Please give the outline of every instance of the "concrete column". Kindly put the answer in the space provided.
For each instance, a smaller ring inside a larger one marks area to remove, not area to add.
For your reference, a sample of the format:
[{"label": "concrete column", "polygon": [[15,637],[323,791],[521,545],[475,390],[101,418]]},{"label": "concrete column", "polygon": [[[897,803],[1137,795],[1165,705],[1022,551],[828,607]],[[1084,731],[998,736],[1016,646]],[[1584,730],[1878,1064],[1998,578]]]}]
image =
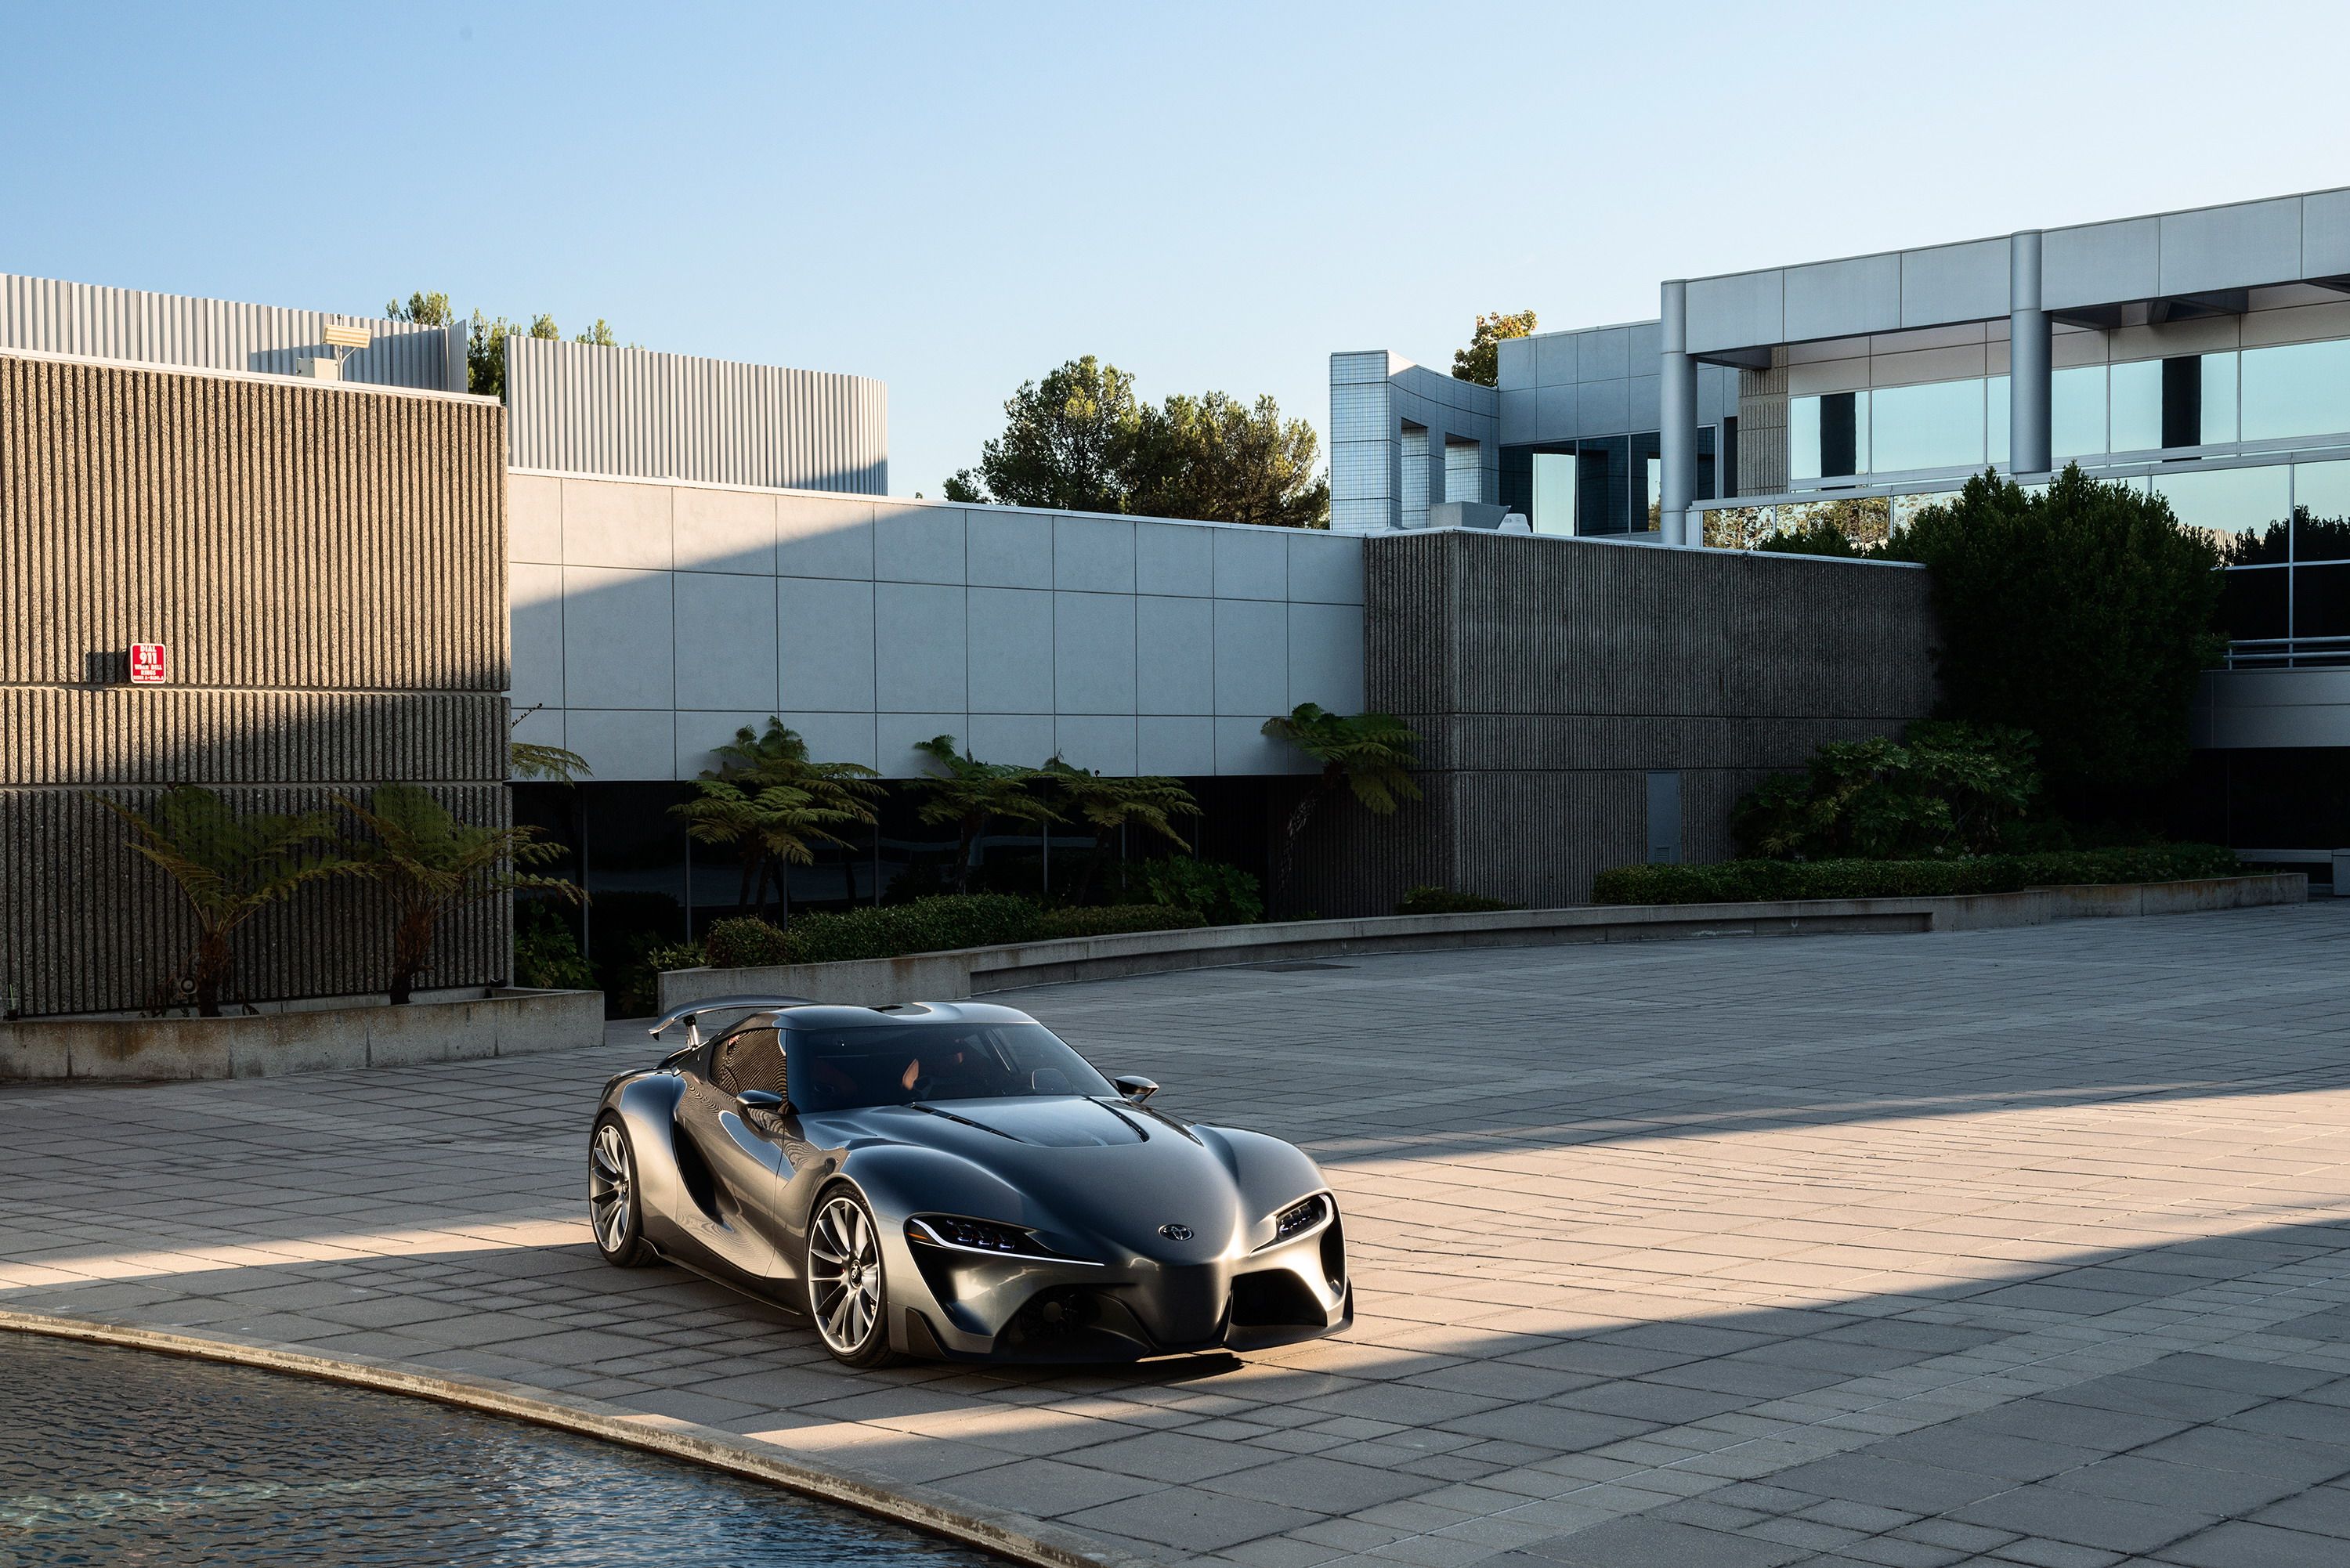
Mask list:
[{"label": "concrete column", "polygon": [[2045,472],[2051,468],[2052,431],[2051,325],[2042,306],[2042,232],[2033,229],[2011,235],[2010,472],[2017,474]]},{"label": "concrete column", "polygon": [[1667,544],[1700,544],[1691,524],[1690,507],[1694,499],[1697,452],[1697,367],[1687,352],[1684,281],[1671,280],[1661,285],[1660,307],[1662,349],[1660,371],[1660,542]]}]

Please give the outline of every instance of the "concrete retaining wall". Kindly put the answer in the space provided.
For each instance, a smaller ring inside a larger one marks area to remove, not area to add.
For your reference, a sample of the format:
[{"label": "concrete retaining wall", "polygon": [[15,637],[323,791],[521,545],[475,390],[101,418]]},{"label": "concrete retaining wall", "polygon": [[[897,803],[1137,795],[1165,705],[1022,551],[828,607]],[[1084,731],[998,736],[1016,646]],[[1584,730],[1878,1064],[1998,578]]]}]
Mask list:
[{"label": "concrete retaining wall", "polygon": [[72,1018],[0,1023],[0,1082],[233,1078],[515,1055],[596,1044],[603,1039],[603,997],[599,992],[499,990],[466,997],[421,1001],[398,1008],[382,1002],[222,1018]]},{"label": "concrete retaining wall", "polygon": [[[1458,530],[1369,537],[1364,544],[1365,706],[1399,717],[1423,737],[1416,778],[1425,797],[1381,818],[1341,800],[1324,810],[1299,840],[1295,880],[1275,914],[1368,915],[1392,910],[1407,888],[1425,883],[1526,906],[1557,908],[1587,900],[1597,871],[1658,858],[1706,864],[1735,854],[1728,820],[1735,800],[1775,773],[1801,769],[1823,743],[1897,733],[1935,707],[1935,628],[1927,572],[1907,566]],[[1652,774],[1668,775],[1677,808],[1651,822]]]},{"label": "concrete retaining wall", "polygon": [[1627,906],[1286,922],[1051,940],[838,963],[668,971],[659,977],[663,1009],[707,997],[764,993],[804,996],[827,1002],[859,1005],[963,999],[1019,987],[1184,970],[1389,951],[1659,940],[1690,937],[1972,930],[2039,925],[2060,919],[2187,913],[2305,901],[2308,879],[2300,872],[2137,885],[2064,887],[1970,896],[1775,901],[1736,904]]}]

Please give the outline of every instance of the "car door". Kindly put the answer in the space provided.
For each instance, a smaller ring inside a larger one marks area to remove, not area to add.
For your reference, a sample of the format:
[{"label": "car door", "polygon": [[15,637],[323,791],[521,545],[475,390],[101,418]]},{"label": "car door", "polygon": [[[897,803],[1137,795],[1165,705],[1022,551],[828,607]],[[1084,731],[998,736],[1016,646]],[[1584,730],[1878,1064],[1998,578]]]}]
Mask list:
[{"label": "car door", "polygon": [[781,1124],[772,1112],[743,1107],[736,1096],[754,1088],[783,1093],[785,1074],[781,1041],[772,1023],[755,1018],[720,1036],[705,1049],[705,1071],[692,1075],[676,1113],[680,1129],[705,1167],[703,1181],[686,1181],[696,1210],[680,1219],[723,1262],[745,1274],[764,1279],[775,1272],[779,1222],[776,1210],[783,1157]]}]

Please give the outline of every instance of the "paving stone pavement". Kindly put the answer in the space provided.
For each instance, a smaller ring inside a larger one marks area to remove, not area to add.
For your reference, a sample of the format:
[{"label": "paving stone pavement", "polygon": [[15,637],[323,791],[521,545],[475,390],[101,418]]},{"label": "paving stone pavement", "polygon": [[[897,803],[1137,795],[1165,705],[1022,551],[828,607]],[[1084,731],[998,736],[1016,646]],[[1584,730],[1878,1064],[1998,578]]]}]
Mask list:
[{"label": "paving stone pavement", "polygon": [[708,1426],[1059,1522],[1145,1556],[1285,1568],[1324,1563],[1694,1568],[1983,1563],[2251,1568],[2350,1561],[2350,908],[2312,906],[1957,935],[1713,940],[1388,956],[1040,989],[1013,996],[1107,1067],[1158,1075],[1172,1109],[1293,1137],[1323,1161],[1348,1218],[1359,1317],[1347,1336],[1243,1359],[1202,1355],[1124,1368],[841,1370],[793,1320],[681,1272],[602,1267],[583,1220],[585,1119],[604,1076],[647,1055],[640,1035],[554,1056],[223,1084],[0,1090],[0,1304],[503,1377]]}]

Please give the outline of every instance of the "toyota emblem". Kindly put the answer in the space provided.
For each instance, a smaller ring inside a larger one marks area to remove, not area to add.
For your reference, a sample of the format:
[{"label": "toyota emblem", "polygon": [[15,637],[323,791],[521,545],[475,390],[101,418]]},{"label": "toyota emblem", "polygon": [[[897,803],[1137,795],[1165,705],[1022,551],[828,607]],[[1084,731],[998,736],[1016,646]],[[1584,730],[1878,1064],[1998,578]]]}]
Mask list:
[{"label": "toyota emblem", "polygon": [[1194,1233],[1188,1226],[1178,1223],[1167,1223],[1159,1227],[1159,1234],[1164,1238],[1171,1241],[1181,1241],[1191,1240]]}]

